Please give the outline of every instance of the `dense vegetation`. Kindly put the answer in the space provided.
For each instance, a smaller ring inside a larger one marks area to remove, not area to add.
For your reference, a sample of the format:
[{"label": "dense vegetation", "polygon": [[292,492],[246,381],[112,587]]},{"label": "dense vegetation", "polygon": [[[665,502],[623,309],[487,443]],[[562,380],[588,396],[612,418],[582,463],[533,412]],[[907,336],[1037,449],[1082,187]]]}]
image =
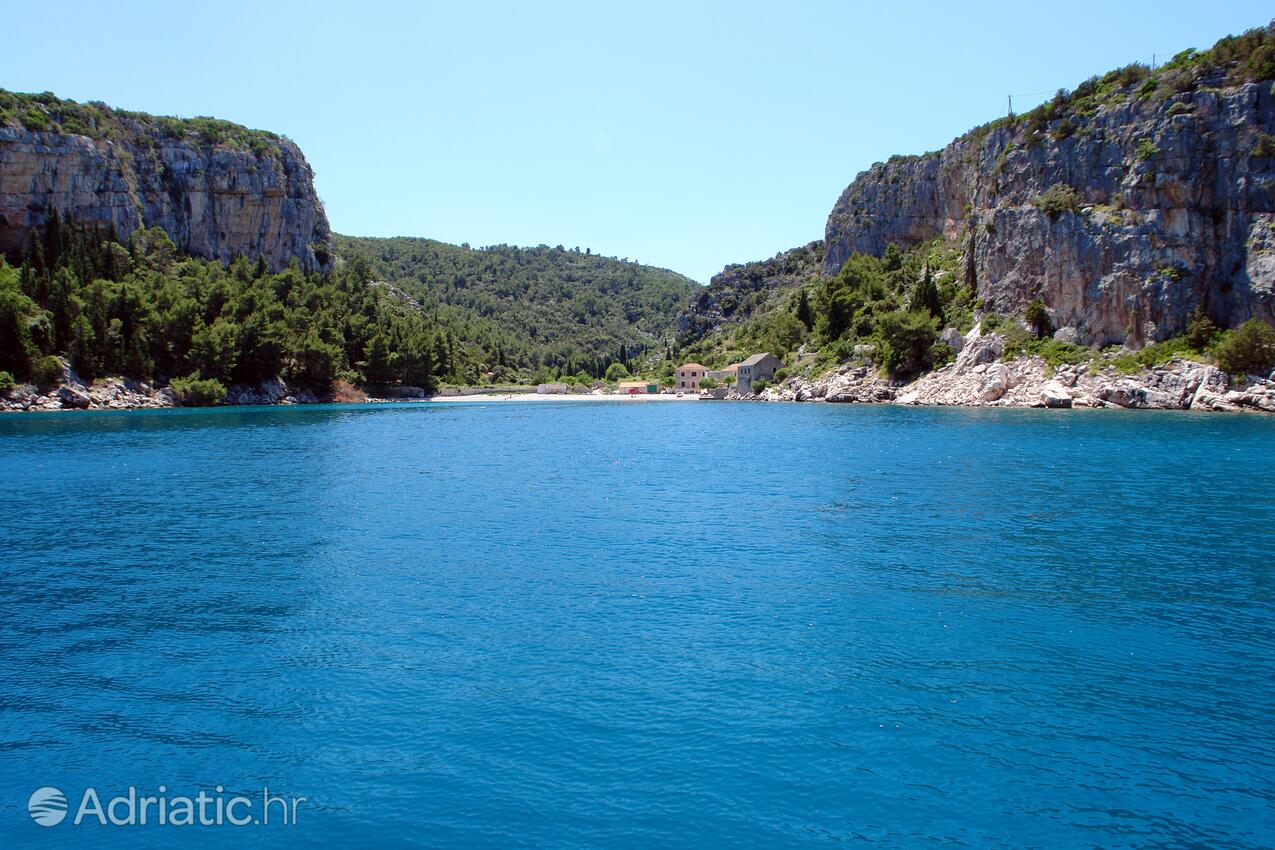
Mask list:
[{"label": "dense vegetation", "polygon": [[420,304],[421,310],[465,343],[473,369],[464,377],[472,383],[538,382],[579,375],[601,377],[610,363],[619,361],[632,371],[646,371],[667,355],[672,317],[700,287],[680,274],[561,246],[526,248],[498,245],[479,250],[418,238],[361,238],[337,236],[337,255],[367,267],[370,277],[402,291]]},{"label": "dense vegetation", "polygon": [[153,134],[205,144],[224,145],[264,154],[271,152],[281,137],[266,131],[250,129],[229,121],[208,117],[184,119],[116,109],[100,102],[80,103],[58,97],[50,92],[34,93],[18,93],[0,89],[0,127],[11,126],[33,131],[52,131],[83,135],[90,138],[150,144]]},{"label": "dense vegetation", "polygon": [[769,351],[788,363],[798,363],[797,351],[818,349],[820,367],[862,356],[884,365],[893,375],[908,375],[944,363],[952,353],[937,340],[943,325],[972,326],[974,302],[971,290],[963,284],[959,252],[936,241],[902,251],[892,244],[881,258],[855,253],[836,276],[818,277],[813,267],[796,288],[778,290],[772,294],[771,309],[755,311],[748,319],[697,341],[688,341],[680,356],[719,366],[756,352]]},{"label": "dense vegetation", "polygon": [[679,334],[683,342],[698,339],[728,324],[738,324],[746,321],[756,313],[766,313],[784,305],[775,299],[807,283],[815,277],[824,258],[824,244],[821,240],[777,254],[774,258],[742,264],[729,265],[714,277],[708,286],[700,290],[691,304],[679,318]]},{"label": "dense vegetation", "polygon": [[276,378],[324,396],[337,380],[355,384],[420,386],[541,381],[570,376],[578,380],[640,371],[636,358],[648,349],[662,358],[668,318],[696,286],[691,280],[665,271],[558,248],[473,250],[425,240],[342,239],[346,261],[328,273],[306,273],[295,267],[270,275],[263,263],[241,258],[228,265],[182,256],[160,229],[138,230],[125,245],[101,233],[81,230],[52,211],[42,232],[34,236],[20,266],[0,260],[0,374],[50,387],[61,379],[61,354],[82,379],[119,375],[171,386],[191,403],[216,403],[234,383],[251,386]]},{"label": "dense vegetation", "polygon": [[357,263],[327,274],[305,273],[295,267],[276,274],[266,273],[265,263],[238,259],[227,268],[215,262],[181,256],[160,229],[136,230],[126,246],[100,234],[77,229],[53,212],[19,267],[0,260],[0,370],[47,387],[59,381],[61,367],[53,354],[65,355],[82,379],[115,374],[158,383],[170,383],[196,400],[217,400],[231,384],[253,385],[278,377],[322,395],[329,391],[334,381],[396,383],[427,387],[464,373],[466,352],[455,336],[388,292],[368,285],[365,267]]}]

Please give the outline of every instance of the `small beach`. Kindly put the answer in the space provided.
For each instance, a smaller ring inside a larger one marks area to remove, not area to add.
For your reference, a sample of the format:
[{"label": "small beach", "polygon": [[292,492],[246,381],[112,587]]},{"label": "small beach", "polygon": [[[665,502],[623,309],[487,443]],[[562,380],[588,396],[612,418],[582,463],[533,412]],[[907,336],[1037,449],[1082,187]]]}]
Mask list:
[{"label": "small beach", "polygon": [[[680,396],[673,394],[637,394],[633,395],[611,394],[544,394],[531,392],[529,393],[495,394],[477,394],[448,396],[438,395],[420,400],[439,403],[510,402],[595,402],[599,401],[614,402],[691,402],[699,400],[699,396],[694,394],[684,394]],[[402,401],[402,399],[388,399],[384,401]]]}]

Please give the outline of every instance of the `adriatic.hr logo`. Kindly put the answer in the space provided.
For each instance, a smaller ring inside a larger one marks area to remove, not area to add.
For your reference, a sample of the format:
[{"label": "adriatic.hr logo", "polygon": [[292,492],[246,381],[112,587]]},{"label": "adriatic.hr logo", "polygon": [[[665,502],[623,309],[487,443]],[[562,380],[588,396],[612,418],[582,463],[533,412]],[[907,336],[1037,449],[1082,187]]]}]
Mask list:
[{"label": "adriatic.hr logo", "polygon": [[135,786],[129,786],[125,793],[113,797],[99,794],[94,787],[85,788],[74,808],[61,788],[42,786],[30,795],[27,806],[32,821],[42,827],[55,827],[71,816],[71,825],[78,826],[87,821],[103,826],[126,826],[156,824],[162,826],[202,826],[295,825],[299,807],[306,797],[286,797],[272,793],[264,786],[259,796],[228,793],[219,783],[212,794],[202,788],[194,796],[170,794],[165,785],[158,785],[156,794],[140,794]]},{"label": "adriatic.hr logo", "polygon": [[50,827],[60,824],[66,816],[68,808],[68,803],[65,795],[60,789],[52,787],[41,787],[32,793],[28,802],[28,810],[31,817],[39,826]]}]

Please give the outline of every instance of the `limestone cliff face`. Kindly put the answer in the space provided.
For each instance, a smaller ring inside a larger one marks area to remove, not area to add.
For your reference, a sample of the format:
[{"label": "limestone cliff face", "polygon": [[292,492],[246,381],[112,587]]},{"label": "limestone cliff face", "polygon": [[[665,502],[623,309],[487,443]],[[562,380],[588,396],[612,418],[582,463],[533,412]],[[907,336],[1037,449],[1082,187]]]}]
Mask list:
[{"label": "limestone cliff face", "polygon": [[101,106],[102,121],[91,136],[58,128],[31,129],[14,121],[0,122],[0,249],[11,256],[22,253],[32,229],[41,226],[50,208],[71,216],[78,225],[110,227],[121,240],[140,227],[161,226],[180,248],[195,255],[227,262],[235,256],[264,257],[273,271],[287,266],[295,257],[306,269],[327,266],[331,254],[329,223],[314,188],[312,171],[295,143],[263,132],[252,135],[250,145],[225,143],[205,134],[176,131],[182,122],[114,112]]},{"label": "limestone cliff face", "polygon": [[967,249],[967,279],[992,310],[1019,312],[1031,298],[1042,297],[1056,325],[1086,344],[1143,343],[1179,332],[1200,303],[1223,325],[1235,325],[1255,315],[1275,324],[1275,98],[1270,80],[1228,85],[1224,72],[1192,81],[1192,91],[1150,98],[1136,83],[1111,93],[1092,115],[996,123],[961,137],[940,152],[878,164],[862,174],[842,193],[826,223],[823,274],[835,274],[854,251],[879,255],[891,241],[903,247],[940,237]]}]

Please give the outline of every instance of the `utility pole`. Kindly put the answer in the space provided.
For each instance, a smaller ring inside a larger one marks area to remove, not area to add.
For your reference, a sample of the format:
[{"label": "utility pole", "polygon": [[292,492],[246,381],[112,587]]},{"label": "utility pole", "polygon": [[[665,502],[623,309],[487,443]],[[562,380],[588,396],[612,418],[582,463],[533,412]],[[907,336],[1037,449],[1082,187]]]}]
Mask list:
[{"label": "utility pole", "polygon": [[1012,104],[1012,95],[1007,95],[1008,105],[1008,117],[1013,119],[1014,115]]}]

